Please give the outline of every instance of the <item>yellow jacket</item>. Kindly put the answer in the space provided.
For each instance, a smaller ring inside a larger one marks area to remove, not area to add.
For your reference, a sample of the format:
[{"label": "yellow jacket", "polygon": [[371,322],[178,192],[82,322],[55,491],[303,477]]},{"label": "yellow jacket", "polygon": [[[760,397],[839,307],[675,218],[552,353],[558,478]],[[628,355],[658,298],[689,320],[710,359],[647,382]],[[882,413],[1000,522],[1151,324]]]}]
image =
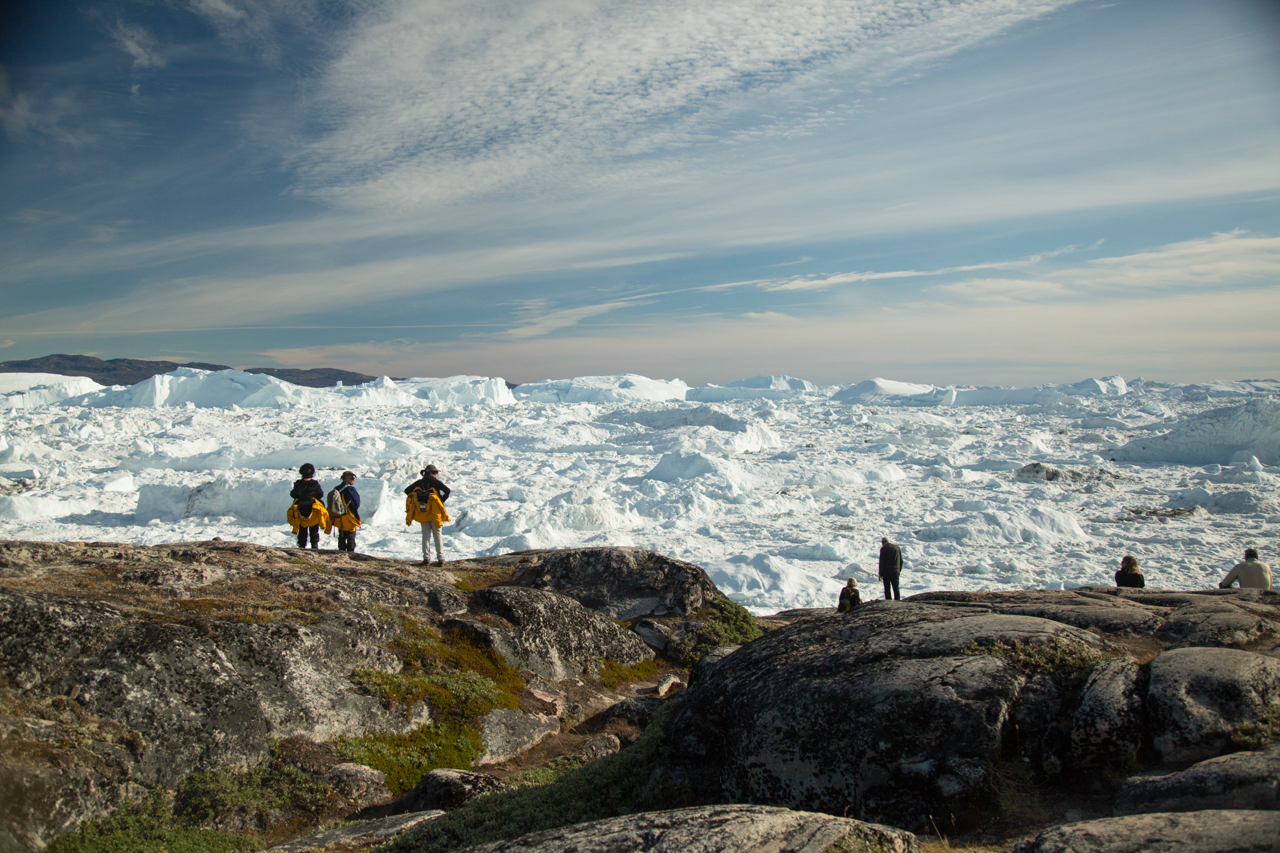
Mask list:
[{"label": "yellow jacket", "polygon": [[296,535],[300,528],[318,526],[322,526],[326,534],[330,534],[332,527],[332,521],[327,511],[323,505],[322,501],[316,500],[312,504],[312,509],[309,515],[301,516],[296,502],[290,507],[287,513],[287,519],[293,530]]},{"label": "yellow jacket", "polygon": [[416,521],[430,524],[436,527],[442,527],[443,523],[451,520],[443,504],[435,490],[430,490],[425,505],[419,504],[414,495],[409,495],[406,500],[406,525],[410,525]]},{"label": "yellow jacket", "polygon": [[351,532],[358,529],[362,526],[362,521],[351,512],[346,513],[334,516],[330,516],[332,527],[337,530],[345,532]]}]

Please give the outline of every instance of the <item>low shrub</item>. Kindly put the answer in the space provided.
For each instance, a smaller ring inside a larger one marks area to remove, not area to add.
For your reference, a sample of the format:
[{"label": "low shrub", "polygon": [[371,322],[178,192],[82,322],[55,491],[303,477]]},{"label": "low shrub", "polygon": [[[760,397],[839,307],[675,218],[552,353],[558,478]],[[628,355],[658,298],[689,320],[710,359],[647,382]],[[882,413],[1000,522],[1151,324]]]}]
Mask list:
[{"label": "low shrub", "polygon": [[1280,705],[1271,705],[1264,712],[1261,720],[1244,724],[1235,730],[1230,737],[1233,746],[1242,750],[1259,750],[1275,743],[1280,743]]},{"label": "low shrub", "polygon": [[182,826],[173,816],[168,801],[162,793],[158,792],[141,802],[123,806],[108,817],[84,823],[76,830],[57,839],[48,847],[49,853],[161,853],[245,853],[262,849],[261,842],[248,836]]},{"label": "low shrub", "polygon": [[369,766],[386,774],[385,786],[397,795],[406,792],[417,784],[421,777],[432,770],[443,768],[467,769],[482,752],[483,744],[479,734],[474,728],[452,723],[434,723],[419,727],[405,734],[370,734],[354,737],[340,737],[334,743],[339,755],[345,760]]},{"label": "low shrub", "polygon": [[659,671],[659,662],[655,659],[651,659],[629,666],[624,666],[606,658],[599,671],[599,677],[603,685],[609,689],[613,689],[628,682],[651,677]]},{"label": "low shrub", "polygon": [[697,627],[667,652],[676,660],[687,666],[692,666],[708,652],[725,645],[741,645],[763,636],[763,632],[753,616],[742,606],[726,598],[713,599],[707,607],[704,620]]},{"label": "low shrub", "polygon": [[189,825],[205,825],[216,824],[232,814],[265,818],[249,821],[254,824],[267,824],[271,815],[283,812],[302,813],[317,817],[327,804],[330,789],[298,768],[271,762],[244,772],[221,770],[193,773],[184,780],[176,793],[173,809],[174,817]]},{"label": "low shrub", "polygon": [[549,784],[500,791],[469,803],[424,825],[422,831],[406,833],[382,850],[386,853],[440,853],[474,845],[513,838],[532,832],[644,811],[679,807],[693,804],[687,784],[665,773],[660,759],[663,743],[662,725],[678,700],[668,701],[636,743],[620,752],[565,771]]},{"label": "low shrub", "polygon": [[1101,652],[1077,643],[1059,643],[1044,645],[1016,641],[1012,644],[998,641],[990,644],[972,643],[960,652],[965,655],[990,655],[999,657],[1030,674],[1047,674],[1057,683],[1070,692],[1078,692],[1083,686],[1093,668],[1101,661],[1116,657],[1119,653]]}]

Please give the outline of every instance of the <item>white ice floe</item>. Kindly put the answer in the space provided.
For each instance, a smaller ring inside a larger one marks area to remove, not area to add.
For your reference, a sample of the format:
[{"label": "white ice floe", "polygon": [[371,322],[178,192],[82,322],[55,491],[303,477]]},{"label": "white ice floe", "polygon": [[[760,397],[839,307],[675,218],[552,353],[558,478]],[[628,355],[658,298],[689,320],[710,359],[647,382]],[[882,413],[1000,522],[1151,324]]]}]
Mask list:
[{"label": "white ice floe", "polygon": [[[627,375],[558,380],[509,389],[501,379],[471,376],[376,381],[352,387],[303,388],[263,375],[183,370],[128,388],[103,388],[57,377],[9,375],[3,394],[27,394],[20,406],[0,407],[0,538],[121,541],[149,544],[219,537],[279,546],[294,544],[284,517],[298,466],[310,461],[327,491],[348,468],[356,473],[365,522],[357,547],[370,555],[409,558],[421,555],[419,530],[403,525],[403,491],[426,463],[436,463],[452,489],[444,546],[449,559],[525,549],[594,545],[636,545],[697,563],[733,598],[762,613],[803,606],[831,606],[845,576],[857,576],[867,599],[880,597],[874,569],[881,535],[900,543],[904,552],[903,594],[938,589],[1062,588],[1110,582],[1121,555],[1137,555],[1152,587],[1214,587],[1247,545],[1280,559],[1279,458],[1276,383],[1265,380],[1192,386],[1107,378],[1024,389],[947,388],[879,380],[823,390],[789,377],[759,377],[712,388],[702,400],[685,383]],[[1018,475],[1030,462],[1065,473],[1052,479]],[[64,390],[42,397],[31,391],[58,386]]]},{"label": "white ice floe", "polygon": [[1201,465],[1211,463],[1237,465],[1246,464],[1254,457],[1268,465],[1280,464],[1280,399],[1273,397],[1250,398],[1245,404],[1216,409],[1179,422],[1165,434],[1135,439],[1114,452],[1115,458],[1130,461],[1159,461]]},{"label": "white ice floe", "polygon": [[53,374],[31,373],[0,373],[0,409],[30,409],[43,407],[70,398],[100,390],[103,386],[86,377],[70,377]]}]

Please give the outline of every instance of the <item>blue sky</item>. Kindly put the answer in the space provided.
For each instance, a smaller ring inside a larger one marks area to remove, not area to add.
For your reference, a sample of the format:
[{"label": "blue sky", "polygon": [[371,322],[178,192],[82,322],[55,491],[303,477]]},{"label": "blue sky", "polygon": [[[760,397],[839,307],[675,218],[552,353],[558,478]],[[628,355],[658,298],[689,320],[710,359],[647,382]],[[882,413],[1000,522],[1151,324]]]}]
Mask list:
[{"label": "blue sky", "polygon": [[1280,376],[1280,4],[1255,0],[879,0],[519,1],[125,0],[80,4],[52,0],[7,13],[0,36],[0,361],[61,352],[254,366],[341,367],[377,375],[481,374],[517,381],[629,372],[702,384],[780,372],[828,385],[878,376],[917,382],[1026,385],[1112,374],[1175,381]]}]

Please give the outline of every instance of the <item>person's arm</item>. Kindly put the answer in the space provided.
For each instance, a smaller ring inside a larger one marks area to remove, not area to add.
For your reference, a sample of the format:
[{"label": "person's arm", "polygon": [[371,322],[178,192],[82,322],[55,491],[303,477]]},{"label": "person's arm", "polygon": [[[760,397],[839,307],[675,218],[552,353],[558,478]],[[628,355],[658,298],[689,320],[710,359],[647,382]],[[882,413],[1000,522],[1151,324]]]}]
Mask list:
[{"label": "person's arm", "polygon": [[1239,575],[1239,567],[1237,564],[1218,585],[1220,589],[1230,588],[1236,581]]},{"label": "person's arm", "polygon": [[450,495],[451,491],[448,486],[437,478],[433,478],[433,487],[435,487],[440,497],[442,503],[446,502]]},{"label": "person's arm", "polygon": [[422,480],[419,480],[412,483],[403,490],[406,495],[411,495],[415,493],[422,484]]}]

